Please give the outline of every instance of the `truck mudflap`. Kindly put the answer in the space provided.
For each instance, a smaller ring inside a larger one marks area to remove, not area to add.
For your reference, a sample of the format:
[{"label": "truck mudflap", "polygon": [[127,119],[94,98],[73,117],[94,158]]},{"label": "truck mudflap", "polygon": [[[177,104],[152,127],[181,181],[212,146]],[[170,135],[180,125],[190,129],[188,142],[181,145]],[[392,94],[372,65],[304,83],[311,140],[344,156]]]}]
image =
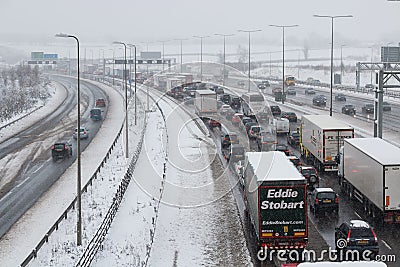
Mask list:
[{"label": "truck mudflap", "polygon": [[337,172],[338,170],[338,166],[336,165],[324,165],[324,171],[327,172]]},{"label": "truck mudflap", "polygon": [[383,218],[385,223],[390,224],[400,224],[400,211],[387,211],[389,212],[385,212]]},{"label": "truck mudflap", "polygon": [[275,240],[261,240],[259,246],[270,250],[274,249],[275,250],[282,250],[289,249],[287,250],[294,249],[305,249],[308,241],[307,237],[302,239],[296,240],[279,239]]}]

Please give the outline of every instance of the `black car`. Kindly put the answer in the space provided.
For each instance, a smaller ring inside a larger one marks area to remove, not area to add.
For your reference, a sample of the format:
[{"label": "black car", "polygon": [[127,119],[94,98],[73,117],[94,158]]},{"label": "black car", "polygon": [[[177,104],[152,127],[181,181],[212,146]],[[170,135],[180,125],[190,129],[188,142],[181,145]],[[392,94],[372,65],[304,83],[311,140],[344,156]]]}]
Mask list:
[{"label": "black car", "polygon": [[241,99],[238,97],[231,97],[230,102],[230,104],[231,108],[236,109],[240,109],[241,107]]},{"label": "black car", "polygon": [[299,166],[298,169],[301,174],[306,178],[307,182],[307,187],[313,189],[319,186],[319,178],[317,170],[312,166]]},{"label": "black car", "polygon": [[292,145],[290,146],[299,145],[300,141],[300,136],[298,132],[293,131],[288,134],[287,139],[288,144]]},{"label": "black car", "polygon": [[223,131],[221,135],[221,148],[223,149],[227,148],[232,144],[237,144],[239,143],[238,134],[234,132],[227,132]]},{"label": "black car", "polygon": [[275,151],[279,151],[284,152],[286,156],[289,156],[290,155],[290,151],[287,145],[283,144],[276,144],[275,149]]},{"label": "black car", "polygon": [[222,151],[224,158],[228,161],[235,162],[246,159],[245,158],[245,150],[243,145],[239,144],[232,144],[230,147],[230,149],[224,150]]},{"label": "black car", "polygon": [[266,87],[263,83],[259,84],[258,83],[258,88],[262,90],[267,88]]},{"label": "black car", "polygon": [[344,105],[342,108],[342,113],[348,115],[355,115],[356,113],[356,109],[354,105],[348,104],[349,105]]},{"label": "black car", "polygon": [[297,115],[293,112],[282,112],[281,114],[281,118],[285,118],[289,120],[289,122],[297,122]]},{"label": "black car", "polygon": [[280,116],[281,114],[281,110],[279,106],[270,106],[270,109],[273,116]]},{"label": "black car", "polygon": [[266,87],[270,87],[270,84],[268,80],[263,80],[261,83],[265,85]]},{"label": "black car", "polygon": [[246,124],[250,122],[253,122],[253,119],[249,117],[244,117],[243,116],[242,121],[243,122],[239,123],[239,129],[243,130]]},{"label": "black car", "polygon": [[222,94],[220,98],[221,101],[226,104],[230,105],[231,97],[229,94]]},{"label": "black car", "polygon": [[51,149],[53,161],[57,161],[59,159],[68,158],[72,156],[72,145],[67,142],[61,142],[57,143],[54,143],[56,144],[52,145]]},{"label": "black car", "polygon": [[362,113],[371,114],[375,113],[374,112],[374,104],[365,104],[362,108]]},{"label": "black car", "polygon": [[[376,235],[373,229],[367,222],[360,220],[351,220],[343,223],[338,227],[335,228],[335,238],[336,250],[341,251],[357,251],[362,253],[367,250],[373,254],[367,255],[370,259],[374,259],[374,257],[379,253],[379,249],[378,240]],[[360,254],[360,260],[362,260],[362,254]],[[343,260],[353,260],[351,259],[340,259]],[[341,254],[346,256],[346,253]]]},{"label": "black car", "polygon": [[382,106],[383,111],[391,111],[391,107],[390,103],[386,102],[384,102],[383,101]]},{"label": "black car", "polygon": [[344,94],[340,93],[336,95],[335,96],[335,101],[346,101],[346,96]]},{"label": "black car", "polygon": [[329,212],[334,212],[337,214],[339,211],[339,201],[338,196],[333,189],[329,188],[315,188],[313,192],[311,193],[310,198],[311,198],[309,202],[310,204],[310,211],[311,211],[316,215],[320,213]]},{"label": "black car", "polygon": [[216,89],[214,90],[216,94],[221,95],[219,94],[224,94],[224,89],[221,87],[216,87],[218,88],[214,88]]},{"label": "black car", "polygon": [[326,107],[326,104],[327,100],[325,96],[321,95],[318,95],[313,98],[313,105],[321,107]]},{"label": "black car", "polygon": [[276,139],[273,134],[265,132],[261,132],[260,136],[257,139],[257,145],[259,149],[259,151],[270,151],[274,150],[274,144],[276,144]]}]

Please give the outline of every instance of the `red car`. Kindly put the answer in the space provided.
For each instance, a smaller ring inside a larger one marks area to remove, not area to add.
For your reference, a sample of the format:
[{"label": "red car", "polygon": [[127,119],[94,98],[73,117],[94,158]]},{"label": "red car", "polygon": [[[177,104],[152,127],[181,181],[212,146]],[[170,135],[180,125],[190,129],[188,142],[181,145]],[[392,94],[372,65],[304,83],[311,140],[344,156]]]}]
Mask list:
[{"label": "red car", "polygon": [[100,98],[101,99],[97,99],[95,103],[96,107],[105,107],[106,105],[106,101],[104,99]]},{"label": "red car", "polygon": [[232,118],[231,120],[232,124],[238,126],[240,122],[241,124],[242,120],[242,119],[244,115],[241,113],[235,113]]}]

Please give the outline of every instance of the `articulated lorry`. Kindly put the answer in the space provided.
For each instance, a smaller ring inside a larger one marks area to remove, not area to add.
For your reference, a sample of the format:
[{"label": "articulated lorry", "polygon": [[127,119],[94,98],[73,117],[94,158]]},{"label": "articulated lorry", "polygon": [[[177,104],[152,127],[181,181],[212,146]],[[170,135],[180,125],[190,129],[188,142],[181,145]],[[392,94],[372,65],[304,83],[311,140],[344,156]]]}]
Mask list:
[{"label": "articulated lorry", "polygon": [[307,205],[306,180],[289,160],[284,153],[276,151],[268,152],[246,152],[244,178],[245,188],[244,192],[245,212],[255,236],[258,248],[265,247],[268,249],[290,249],[302,251],[306,246],[308,239],[308,228]]},{"label": "articulated lorry", "polygon": [[352,199],[360,201],[363,205],[365,212],[370,216],[390,224],[393,223],[400,224],[400,148],[397,147],[379,138],[356,138],[352,139],[346,139],[339,155],[339,168],[338,172],[339,182],[343,191]]},{"label": "articulated lorry", "polygon": [[195,99],[194,103],[195,109],[195,113],[200,117],[208,117],[216,114],[217,112],[217,97],[216,93],[210,90],[196,90],[195,95]]},{"label": "articulated lorry", "polygon": [[300,138],[300,152],[308,164],[312,164],[320,171],[338,171],[336,157],[339,153],[340,147],[343,146],[344,139],[353,138],[354,136],[354,129],[348,125],[327,115],[303,115],[299,130]]}]

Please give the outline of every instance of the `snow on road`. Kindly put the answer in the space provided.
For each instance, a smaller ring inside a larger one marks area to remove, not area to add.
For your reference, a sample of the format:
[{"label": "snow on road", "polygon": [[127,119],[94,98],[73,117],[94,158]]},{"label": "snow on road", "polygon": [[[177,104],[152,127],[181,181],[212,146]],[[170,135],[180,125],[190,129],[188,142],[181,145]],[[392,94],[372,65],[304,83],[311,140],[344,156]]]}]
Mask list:
[{"label": "snow on road", "polygon": [[[50,97],[46,100],[46,104],[41,108],[29,115],[9,126],[0,130],[0,142],[2,142],[21,131],[27,128],[33,124],[46,117],[52,113],[62,104],[65,99],[67,95],[66,89],[60,84],[56,82],[52,82],[50,89]],[[1,122],[0,127],[12,121],[14,121],[26,114],[27,113],[23,113],[18,115],[19,116],[14,117],[9,121]],[[34,106],[32,110],[38,107],[39,106]]]},{"label": "snow on road", "polygon": [[[105,241],[103,250],[98,252],[94,266],[139,266],[144,263],[150,266],[208,266],[223,265],[242,266],[251,265],[251,261],[233,197],[230,191],[230,184],[216,155],[216,148],[212,140],[199,127],[190,116],[169,99],[160,99],[159,104],[166,117],[167,133],[161,126],[165,124],[159,111],[150,114],[143,150],[134,173],[135,183],[130,185],[124,201]],[[167,148],[168,156],[166,167],[166,181],[159,209],[155,209],[160,194],[165,148]],[[154,233],[153,244],[150,234]],[[166,134],[168,134],[168,141],[166,144]]]},{"label": "snow on road", "polygon": [[[1,266],[18,266],[32,250],[55,222],[74,198],[76,194],[76,161],[50,189],[29,209],[0,241],[0,252]],[[122,178],[126,170],[128,161],[125,160],[123,151],[123,135],[121,135],[120,140],[112,154],[111,158],[102,170],[101,176],[94,182],[102,182],[89,189],[87,202],[82,201],[83,205],[88,204],[83,209],[84,228],[89,236],[84,236],[84,242],[91,238],[90,234],[97,229],[98,223],[94,219],[101,218],[101,207],[109,208],[109,196],[115,191],[113,186],[117,186],[117,180]],[[99,83],[95,83],[104,89],[109,97],[109,106],[107,115],[96,137],[82,154],[82,186],[86,183],[96,169],[111,145],[123,122],[123,108],[121,95],[116,91]],[[73,220],[60,225],[59,231],[55,231],[49,238],[49,243],[38,252],[38,259],[31,265],[44,266],[59,263],[55,265],[70,266],[70,260],[74,257],[72,253],[75,243],[74,238],[75,234],[76,216],[72,211],[68,217]],[[130,136],[130,143],[133,148],[138,141],[143,123],[143,112],[139,108],[139,119],[137,127],[133,127],[133,119],[129,122],[132,129]],[[88,212],[95,210],[92,215]]]}]

